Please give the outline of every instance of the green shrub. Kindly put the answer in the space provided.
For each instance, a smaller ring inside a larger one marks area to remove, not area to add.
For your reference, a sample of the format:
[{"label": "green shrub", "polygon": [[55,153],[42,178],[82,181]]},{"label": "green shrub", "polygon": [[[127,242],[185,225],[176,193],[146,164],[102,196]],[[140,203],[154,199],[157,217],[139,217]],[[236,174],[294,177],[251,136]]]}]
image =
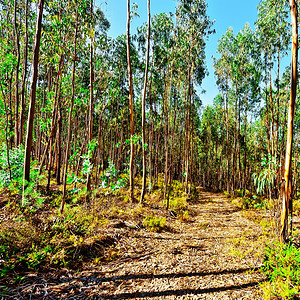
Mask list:
[{"label": "green shrub", "polygon": [[128,180],[127,176],[124,176],[124,174],[119,175],[120,172],[117,170],[115,165],[109,159],[109,164],[108,168],[104,171],[104,173],[101,177],[101,182],[100,187],[103,188],[109,188],[113,191],[116,191],[124,187],[128,184]]},{"label": "green shrub", "polygon": [[190,193],[189,198],[189,200],[198,200],[199,196],[198,191],[195,185],[191,185]]},{"label": "green shrub", "polygon": [[[71,206],[66,204],[64,215],[57,217],[57,213],[55,210],[55,215],[51,214],[43,214],[40,209],[37,215],[37,210],[33,213],[30,205],[25,209],[21,217],[15,215],[15,219],[3,221],[0,228],[0,262],[0,278],[8,276],[13,271],[38,270],[48,265],[71,266],[82,263],[84,259],[91,260],[97,257],[104,260],[106,256],[106,249],[114,244],[113,240],[97,234],[97,228],[102,227],[106,222],[106,220],[91,214],[86,210],[78,206]],[[17,210],[20,206],[16,204],[12,212]],[[114,247],[107,252],[115,250]]]},{"label": "green shrub", "polygon": [[152,231],[156,231],[155,232],[161,231],[162,227],[163,229],[166,223],[166,218],[158,218],[150,216],[147,216],[143,221],[143,226],[148,228]]},{"label": "green shrub", "polygon": [[265,284],[262,285],[265,297],[268,299],[274,297],[279,297],[282,299],[291,299],[295,298],[295,296],[300,294],[300,249],[297,249],[294,245],[290,244],[284,244],[276,243],[267,246],[265,250],[265,257],[262,269],[263,273],[265,273],[269,281]]},{"label": "green shrub", "polygon": [[229,194],[227,191],[225,191],[223,192],[225,197],[227,198],[231,198],[230,192]]},{"label": "green shrub", "polygon": [[239,197],[243,197],[243,190],[240,189],[236,189],[234,192],[235,196]]},{"label": "green shrub", "polygon": [[253,195],[254,196],[250,196],[238,198],[232,200],[232,203],[237,205],[239,207],[244,209],[257,208],[259,207],[262,208],[267,204],[258,197]]},{"label": "green shrub", "polygon": [[178,214],[183,214],[186,209],[187,209],[188,205],[185,197],[181,197],[183,198],[178,198],[170,199],[169,201],[169,205],[170,209],[175,211]]},{"label": "green shrub", "polygon": [[[7,187],[15,182],[22,182],[23,175],[24,153],[24,149],[23,147],[19,147],[11,150],[9,150],[9,160],[8,162],[7,155],[7,151],[6,147],[3,147],[0,151],[0,186],[3,187]],[[12,183],[10,180],[10,172],[11,174]]]}]

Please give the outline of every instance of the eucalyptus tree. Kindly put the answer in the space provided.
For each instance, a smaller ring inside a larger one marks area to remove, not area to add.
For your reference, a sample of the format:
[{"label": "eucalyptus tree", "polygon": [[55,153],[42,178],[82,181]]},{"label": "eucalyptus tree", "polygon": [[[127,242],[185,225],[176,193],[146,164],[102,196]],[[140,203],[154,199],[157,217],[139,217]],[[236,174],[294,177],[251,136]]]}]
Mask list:
[{"label": "eucalyptus tree", "polygon": [[33,133],[33,123],[35,115],[36,90],[38,73],[39,57],[40,43],[42,27],[43,10],[44,6],[44,0],[40,0],[38,5],[39,10],[37,15],[36,28],[35,38],[35,42],[33,50],[33,63],[32,61],[33,68],[31,85],[30,100],[28,116],[27,128],[25,148],[24,168],[23,179],[23,193],[27,185],[30,180],[30,167]]},{"label": "eucalyptus tree", "polygon": [[147,3],[148,10],[147,41],[146,62],[144,80],[143,94],[142,101],[142,138],[143,160],[143,170],[142,189],[140,201],[142,203],[143,203],[145,194],[146,186],[146,135],[145,124],[146,112],[145,114],[146,106],[146,100],[148,81],[149,58],[150,56],[150,41],[151,27],[150,29],[151,23],[150,1],[151,0],[148,0]]},{"label": "eucalyptus tree", "polygon": [[[172,97],[174,89],[175,60],[176,62],[175,54],[177,47],[175,43],[175,25],[171,15],[162,14],[154,16],[152,23],[152,34],[153,52],[151,60],[151,96],[151,130],[150,134],[151,138],[150,153],[150,160],[149,164],[150,168],[150,175],[152,171],[152,153],[155,153],[154,160],[154,174],[153,187],[158,176],[158,170],[164,166],[164,198],[166,199],[171,177],[171,167],[170,163],[171,159],[170,155],[172,151],[169,146],[170,140],[170,121],[172,117],[172,113],[176,114],[176,109],[171,109],[172,101]],[[159,155],[164,156],[164,162],[161,160],[161,166],[159,166]],[[155,141],[154,145],[154,149],[152,149],[153,140]],[[152,188],[152,176],[151,179],[151,184],[150,188]],[[168,199],[167,201],[167,208],[168,206]]]},{"label": "eucalyptus tree", "polygon": [[193,103],[194,88],[195,84],[200,85],[205,75],[205,51],[206,39],[209,33],[212,23],[206,13],[207,5],[204,0],[181,0],[177,6],[176,15],[177,27],[180,35],[183,40],[180,46],[181,54],[186,53],[186,87],[187,87],[186,94],[186,109],[187,113],[186,117],[185,138],[185,155],[184,159],[185,169],[185,186],[186,192],[188,187],[188,183],[190,179],[190,170],[191,166],[190,161],[190,145],[192,138],[191,110]]},{"label": "eucalyptus tree", "polygon": [[[0,63],[0,94],[1,104],[0,108],[1,114],[1,121],[0,125],[2,130],[1,129],[2,134],[4,131],[4,138],[1,134],[1,139],[4,139],[6,148],[6,156],[7,162],[10,171],[10,143],[11,131],[9,127],[9,117],[10,115],[8,106],[9,92],[10,94],[9,86],[7,83],[7,75],[12,72],[14,66],[14,62],[13,58],[9,54],[10,47],[7,47],[6,39],[1,37],[0,42],[0,55],[2,59]],[[9,173],[10,180],[11,182],[11,170]]]},{"label": "eucalyptus tree", "polygon": [[[55,155],[57,162],[57,174],[59,174],[57,178],[58,184],[60,183],[60,176],[62,147],[61,142],[63,114],[62,111],[62,101],[63,77],[68,73],[68,62],[70,61],[72,54],[70,50],[71,28],[69,10],[69,6],[61,7],[62,2],[52,1],[47,8],[47,17],[44,23],[44,42],[42,46],[41,64],[43,65],[43,89],[43,96],[40,100],[40,110],[41,114],[39,122],[39,126],[36,134],[39,139],[39,154],[42,150],[42,137],[47,140],[40,165],[40,173],[41,173],[47,154],[48,156],[48,174],[47,191],[50,187],[51,174]],[[46,92],[47,87],[48,93]]]},{"label": "eucalyptus tree", "polygon": [[16,46],[14,40],[15,33],[13,23],[14,15],[13,2],[9,1],[3,1],[1,4],[0,18],[1,26],[1,41],[2,39],[1,47],[2,61],[1,80],[2,88],[8,92],[2,91],[3,105],[5,100],[6,107],[5,111],[7,116],[8,121],[7,128],[7,137],[9,141],[9,149],[13,148],[14,144],[14,130],[15,112],[15,107],[13,103],[14,81],[14,76],[17,63]]},{"label": "eucalyptus tree", "polygon": [[130,191],[130,197],[131,201],[134,201],[134,140],[133,142],[134,134],[134,118],[133,113],[134,115],[133,108],[133,79],[132,75],[131,56],[130,52],[131,44],[130,30],[131,14],[130,0],[127,0],[127,35],[126,33],[127,39],[127,62],[128,72],[129,92],[129,96],[130,118],[130,162],[129,169]]},{"label": "eucalyptus tree", "polygon": [[[90,71],[89,78],[89,93],[88,118],[88,139],[89,147],[96,148],[98,147],[99,141],[93,143],[93,124],[95,108],[95,98],[94,91],[95,67],[95,57],[94,51],[97,51],[97,44],[100,44],[100,48],[103,49],[102,44],[105,43],[106,32],[110,25],[108,21],[104,16],[103,12],[99,8],[94,13],[94,5],[93,0],[91,0],[90,7],[90,18],[89,22],[90,40],[90,58],[89,67]],[[91,187],[91,179],[93,167],[87,175],[87,189],[86,200],[88,201],[90,191]],[[92,153],[87,153],[90,158],[91,162],[94,167],[95,163],[95,159],[96,149],[88,149]],[[101,54],[97,56],[100,60]],[[96,144],[93,147],[92,144]],[[99,134],[98,137],[99,140]]]},{"label": "eucalyptus tree", "polygon": [[226,134],[226,143],[225,147],[226,151],[226,158],[227,164],[226,166],[227,170],[226,174],[227,182],[226,189],[229,194],[230,190],[230,160],[231,162],[230,155],[231,155],[230,150],[231,146],[229,143],[229,90],[232,88],[230,82],[231,78],[233,77],[231,67],[231,63],[233,58],[233,54],[231,48],[233,41],[234,36],[232,27],[230,27],[220,39],[218,42],[217,53],[221,56],[218,58],[214,58],[214,66],[215,72],[216,82],[222,95],[222,99],[224,99],[225,118]]},{"label": "eucalyptus tree", "polygon": [[[167,86],[169,83],[169,75],[171,54],[173,45],[173,41],[174,25],[172,17],[165,13],[153,16],[151,23],[151,39],[149,45],[152,50],[149,58],[150,80],[148,94],[150,110],[149,121],[149,192],[152,189],[158,176],[158,171],[161,167],[160,163],[158,159],[159,155],[163,151],[162,146],[162,131],[165,125],[164,119],[166,111],[165,106],[165,98],[167,94]],[[138,39],[139,43],[139,47],[143,47],[145,52],[144,44],[147,40],[147,32],[148,27],[146,25],[139,29],[139,35]]]},{"label": "eucalyptus tree", "polygon": [[287,140],[286,145],[285,163],[284,176],[282,184],[282,206],[281,223],[280,238],[281,242],[287,242],[288,238],[288,215],[290,210],[291,216],[291,233],[292,231],[292,221],[293,205],[291,195],[291,175],[292,151],[293,141],[294,125],[295,109],[297,86],[298,74],[297,70],[298,66],[298,8],[296,0],[289,0],[290,7],[290,11],[292,24],[292,52],[291,75],[291,89],[288,116]]},{"label": "eucalyptus tree", "polygon": [[[227,192],[231,184],[232,188],[232,192],[237,188],[242,188],[244,192],[249,181],[249,176],[247,159],[248,116],[255,109],[255,105],[259,100],[260,71],[257,67],[256,60],[256,37],[247,23],[242,30],[234,37],[232,28],[229,28],[219,41],[217,53],[221,56],[214,59],[214,66],[217,83],[222,94],[222,97],[225,108],[226,140],[226,145],[225,152],[227,164]],[[234,121],[235,125],[234,134],[233,138],[234,142],[234,149],[232,158],[229,157],[229,142],[230,138],[229,129],[229,101],[230,95],[233,99],[235,115]],[[233,162],[230,167],[230,159]],[[243,151],[243,158],[241,155]],[[230,180],[230,173],[232,179]]]},{"label": "eucalyptus tree", "polygon": [[219,183],[221,159],[220,152],[220,146],[225,134],[224,129],[222,122],[223,109],[222,104],[223,99],[219,95],[215,98],[212,106],[207,106],[204,110],[201,117],[201,121],[199,131],[199,139],[198,141],[200,164],[202,172],[202,185],[206,188],[215,190],[219,189]]},{"label": "eucalyptus tree", "polygon": [[20,143],[19,124],[19,112],[20,108],[19,93],[19,79],[20,63],[21,57],[20,36],[20,26],[19,21],[20,19],[17,13],[19,11],[18,2],[17,0],[14,0],[14,6],[13,10],[14,10],[13,18],[14,36],[15,45],[14,46],[16,54],[16,58],[15,79],[15,96],[14,94],[15,102],[15,144],[17,147]]},{"label": "eucalyptus tree", "polygon": [[[256,33],[258,37],[258,48],[261,52],[260,63],[264,78],[264,88],[266,111],[266,123],[268,130],[267,138],[268,142],[268,151],[271,156],[277,158],[278,149],[279,129],[280,126],[279,121],[280,110],[279,95],[279,82],[281,58],[285,56],[289,47],[290,33],[288,18],[288,8],[287,1],[283,0],[278,1],[270,0],[262,0],[258,7],[258,17],[255,24],[256,28]],[[275,90],[274,85],[274,81],[272,77],[272,72],[274,68],[276,71]]]},{"label": "eucalyptus tree", "polygon": [[[9,116],[9,122],[8,126],[9,132],[10,147],[19,146],[22,141],[23,135],[24,119],[25,107],[25,84],[27,79],[26,77],[28,65],[27,66],[28,47],[32,48],[31,41],[27,41],[34,33],[33,28],[28,35],[28,27],[34,27],[33,21],[34,15],[30,10],[29,1],[8,1],[6,0],[1,2],[1,11],[0,15],[1,23],[1,31],[5,36],[2,41],[6,40],[6,49],[11,53],[10,57],[14,62],[14,66],[9,75],[5,80],[9,86],[10,91],[7,96],[8,100],[7,105]],[[20,79],[21,67],[22,69],[22,78]],[[8,59],[3,56],[2,59],[6,60]],[[24,39],[22,39],[22,35],[24,35]]]},{"label": "eucalyptus tree", "polygon": [[75,22],[75,26],[73,50],[72,76],[71,83],[71,94],[69,111],[68,122],[67,139],[66,143],[65,158],[64,166],[63,179],[63,192],[61,205],[60,209],[60,213],[63,213],[64,209],[66,194],[67,174],[69,158],[69,150],[71,139],[72,121],[72,117],[75,95],[75,79],[76,71],[77,47],[78,30],[79,24],[79,4],[77,4],[74,8]]},{"label": "eucalyptus tree", "polygon": [[25,0],[24,5],[24,31],[23,52],[22,73],[22,77],[20,95],[21,93],[20,106],[19,127],[18,132],[19,130],[19,143],[23,143],[24,128],[25,114],[26,105],[25,101],[27,74],[28,63],[29,37],[29,22],[30,4],[29,0]]},{"label": "eucalyptus tree", "polygon": [[4,133],[4,138],[8,155],[7,160],[9,165],[9,150],[12,146],[13,127],[12,108],[12,85],[13,75],[16,63],[16,58],[14,54],[14,46],[12,42],[12,34],[13,29],[10,22],[11,16],[11,11],[7,6],[6,2],[1,4],[0,17],[0,54],[1,58],[0,63],[0,83],[1,111],[1,127]]},{"label": "eucalyptus tree", "polygon": [[[244,115],[243,146],[244,155],[243,160],[243,183],[241,183],[242,188],[245,194],[248,180],[247,169],[247,133],[248,115],[249,111],[253,110],[258,99],[259,93],[260,73],[256,65],[255,53],[256,47],[256,41],[255,36],[247,23],[244,28],[240,31],[236,37],[237,43],[238,48],[240,53],[238,54],[239,58],[239,62],[236,62],[238,66],[239,90],[240,95],[243,99],[241,104],[240,111],[243,110]],[[239,162],[241,159],[239,156]]]}]

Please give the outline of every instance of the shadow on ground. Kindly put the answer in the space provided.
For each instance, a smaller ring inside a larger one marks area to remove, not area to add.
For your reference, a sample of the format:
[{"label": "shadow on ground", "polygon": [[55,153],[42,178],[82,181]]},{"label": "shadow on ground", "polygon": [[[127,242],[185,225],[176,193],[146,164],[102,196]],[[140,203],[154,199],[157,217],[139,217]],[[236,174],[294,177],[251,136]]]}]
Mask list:
[{"label": "shadow on ground", "polygon": [[240,285],[236,285],[220,287],[215,288],[193,289],[172,290],[168,290],[159,292],[149,292],[125,293],[111,296],[105,295],[98,295],[100,298],[105,299],[124,299],[147,298],[157,297],[172,296],[181,296],[191,294],[195,295],[212,293],[219,292],[228,291],[232,291],[242,289],[244,289],[256,286],[263,281],[258,281],[260,282],[252,282]]},{"label": "shadow on ground", "polygon": [[258,266],[255,268],[245,268],[228,270],[224,270],[205,272],[200,272],[182,273],[178,273],[156,274],[136,274],[119,276],[109,277],[98,278],[98,280],[96,281],[102,282],[119,281],[142,279],[152,279],[173,278],[192,277],[196,276],[200,277],[212,275],[238,274],[249,272],[255,272],[259,270]]}]

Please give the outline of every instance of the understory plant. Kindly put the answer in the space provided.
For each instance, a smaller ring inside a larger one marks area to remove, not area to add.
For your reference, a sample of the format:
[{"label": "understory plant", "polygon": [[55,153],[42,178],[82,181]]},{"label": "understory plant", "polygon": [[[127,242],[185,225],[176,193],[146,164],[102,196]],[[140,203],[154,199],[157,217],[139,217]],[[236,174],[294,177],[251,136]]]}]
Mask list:
[{"label": "understory plant", "polygon": [[1,223],[0,232],[0,278],[9,276],[12,271],[38,270],[52,266],[64,266],[75,267],[86,261],[92,262],[93,260],[102,261],[107,259],[111,260],[111,256],[110,252],[115,250],[114,243],[114,239],[104,234],[100,234],[96,229],[103,226],[106,220],[92,214],[85,209],[79,206],[70,206],[67,203],[64,216],[57,218],[57,213],[54,211],[46,213],[41,209],[36,213],[33,214],[25,210],[21,219],[16,211],[20,205],[16,203],[15,206],[7,209],[11,209],[12,219]]},{"label": "understory plant", "polygon": [[278,297],[281,299],[298,299],[300,292],[300,250],[296,246],[291,243],[286,244],[282,244],[278,242],[268,245],[265,249],[265,256],[262,271],[266,276],[268,280],[262,284],[262,287],[264,294],[265,299],[274,299],[274,297]]},{"label": "understory plant", "polygon": [[262,169],[262,171],[258,174],[254,173],[252,176],[254,181],[254,185],[256,186],[257,195],[258,194],[268,193],[271,200],[272,196],[272,187],[274,187],[275,183],[276,177],[278,174],[277,169],[281,166],[276,163],[276,158],[269,155],[268,158],[263,158],[261,163]]},{"label": "understory plant", "polygon": [[15,185],[21,185],[23,176],[24,153],[24,149],[21,145],[20,147],[9,150],[8,153],[6,147],[2,147],[0,151],[0,186],[3,187],[9,187]]},{"label": "understory plant", "polygon": [[118,174],[120,173],[115,166],[112,161],[109,160],[109,164],[108,168],[104,171],[104,173],[101,177],[101,187],[104,188],[109,188],[113,191],[117,190],[126,186],[128,182],[127,178]]},{"label": "understory plant", "polygon": [[147,216],[143,221],[143,226],[149,228],[150,231],[158,232],[162,230],[165,226],[166,222],[166,218],[161,218],[153,216]]},{"label": "understory plant", "polygon": [[[1,148],[0,153],[0,187],[10,191],[11,194],[17,194],[21,195],[22,191],[23,183],[23,176],[24,154],[24,148],[22,145],[19,147],[11,149],[7,152],[6,146]],[[39,174],[39,170],[37,166],[35,160],[31,165],[31,181],[27,183],[27,187],[23,194],[22,201],[22,205],[26,205],[30,203],[36,205],[34,206],[40,207],[44,200],[41,194],[38,190],[38,185],[44,176]]]}]

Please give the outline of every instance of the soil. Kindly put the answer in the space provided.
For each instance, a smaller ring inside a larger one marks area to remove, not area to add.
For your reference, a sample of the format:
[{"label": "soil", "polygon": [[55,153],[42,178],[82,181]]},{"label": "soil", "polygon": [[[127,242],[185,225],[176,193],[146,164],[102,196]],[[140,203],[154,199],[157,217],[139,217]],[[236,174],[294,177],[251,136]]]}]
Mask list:
[{"label": "soil", "polygon": [[1,299],[224,299],[261,299],[259,283],[265,280],[258,270],[262,263],[262,251],[264,244],[265,231],[259,223],[265,218],[263,211],[256,210],[250,211],[241,210],[223,195],[210,193],[199,189],[199,199],[190,204],[191,216],[189,220],[184,222],[180,220],[173,214],[169,214],[167,218],[167,228],[159,232],[152,232],[132,222],[115,220],[102,230],[114,240],[118,248],[118,253],[111,253],[112,260],[101,264],[96,267],[91,265],[80,271],[50,269],[45,273],[26,273],[16,287],[12,284],[6,292],[11,294]]}]

